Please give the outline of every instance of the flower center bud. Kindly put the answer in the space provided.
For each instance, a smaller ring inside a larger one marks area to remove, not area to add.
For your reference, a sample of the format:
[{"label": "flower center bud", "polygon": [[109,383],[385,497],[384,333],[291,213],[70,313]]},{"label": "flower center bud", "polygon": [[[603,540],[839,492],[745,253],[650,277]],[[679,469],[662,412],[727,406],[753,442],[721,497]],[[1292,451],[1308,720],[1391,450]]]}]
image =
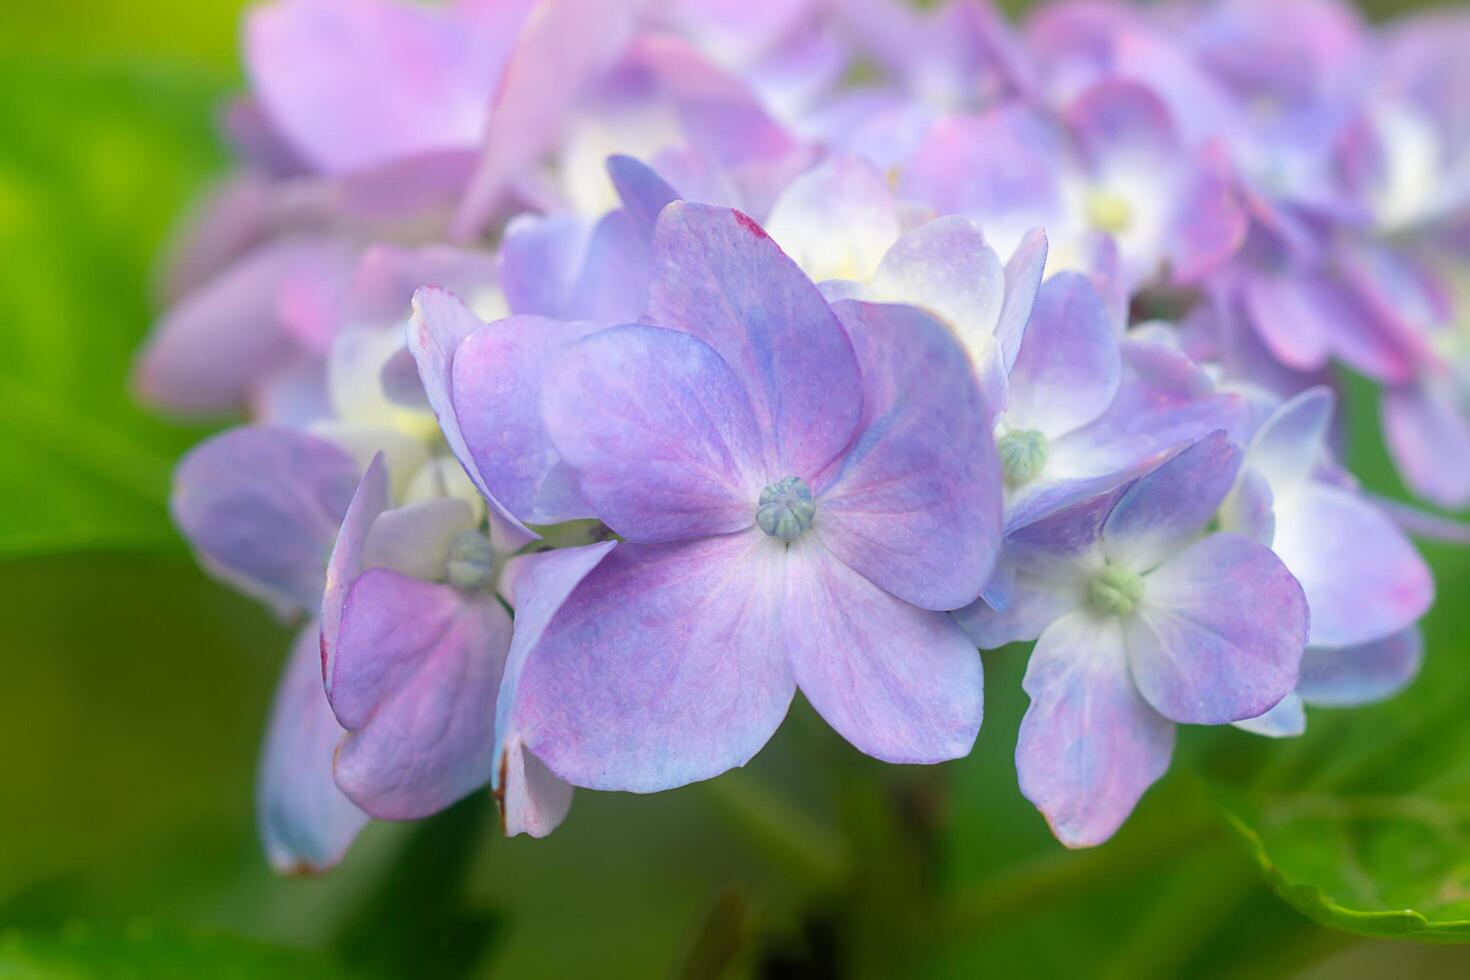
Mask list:
[{"label": "flower center bud", "polygon": [[1044,435],[1036,430],[1019,430],[1006,433],[997,442],[1005,480],[1010,486],[1019,486],[1039,475],[1047,460],[1047,441]]},{"label": "flower center bud", "polygon": [[491,545],[486,536],[477,531],[470,530],[459,533],[451,540],[446,565],[447,578],[450,584],[463,591],[472,592],[484,589],[490,581],[493,563]]},{"label": "flower center bud", "polygon": [[1093,581],[1090,593],[1091,601],[1100,611],[1121,616],[1131,612],[1144,593],[1144,581],[1140,575],[1120,565],[1108,564]]},{"label": "flower center bud", "polygon": [[767,535],[786,541],[794,540],[811,525],[815,512],[815,505],[809,487],[799,476],[789,476],[776,483],[766,486],[760,494],[756,514],[756,522]]},{"label": "flower center bud", "polygon": [[1088,222],[1096,229],[1111,234],[1117,234],[1127,230],[1132,221],[1132,210],[1127,200],[1116,194],[1103,189],[1097,189],[1088,194],[1085,204],[1085,210]]}]

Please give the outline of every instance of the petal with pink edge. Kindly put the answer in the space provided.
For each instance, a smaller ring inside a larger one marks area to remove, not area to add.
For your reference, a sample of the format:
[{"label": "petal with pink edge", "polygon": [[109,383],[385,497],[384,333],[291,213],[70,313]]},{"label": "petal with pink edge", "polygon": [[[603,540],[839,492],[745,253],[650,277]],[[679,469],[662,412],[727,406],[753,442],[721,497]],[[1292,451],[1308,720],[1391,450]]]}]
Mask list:
[{"label": "petal with pink edge", "polygon": [[511,636],[511,619],[492,595],[470,597],[451,586],[410,579],[388,569],[370,569],[348,589],[328,685],[329,697],[338,719],[349,732],[339,750],[334,771],[338,785],[364,810],[383,819],[414,819],[434,813],[488,782],[496,761],[493,709]]},{"label": "petal with pink edge", "polygon": [[780,725],[795,691],[781,627],[785,550],[753,529],[744,533],[665,545],[621,544],[582,580],[552,619],[522,672],[513,722],[533,753],[563,780],[593,789],[655,792],[712,777],[749,761]]},{"label": "petal with pink edge", "polygon": [[1307,634],[1308,612],[1302,588],[1272,551],[1242,535],[1219,532],[1193,543],[1145,578],[1143,596],[1134,614],[1125,619],[1125,638],[1132,675],[1141,693],[1162,715],[1180,723],[1221,724],[1260,716],[1294,689]]},{"label": "petal with pink edge", "polygon": [[692,333],[709,343],[726,360],[745,385],[765,444],[774,448],[775,480],[790,474],[809,479],[846,447],[862,413],[860,372],[849,338],[816,287],[753,220],[730,209],[674,202],[660,214],[654,241],[654,282],[646,321]]},{"label": "petal with pink edge", "polygon": [[821,716],[858,749],[871,756],[893,763],[931,763],[962,757],[970,751],[980,727],[983,711],[982,663],[975,646],[949,616],[915,607],[874,585],[815,541],[800,541],[792,546],[787,566],[784,635],[798,686]]},{"label": "petal with pink edge", "polygon": [[1046,629],[1032,652],[1023,685],[1032,702],[1021,724],[1015,757],[1021,791],[1043,814],[1056,837],[1068,847],[1090,847],[1106,842],[1128,817],[1144,792],[1167,771],[1174,744],[1174,725],[1151,708],[1134,687],[1127,664],[1121,629],[1116,619],[1099,617],[1085,610],[1064,617]]},{"label": "petal with pink edge", "polygon": [[916,308],[841,301],[835,308],[852,337],[863,371],[864,416],[856,442],[813,489],[817,508],[813,531],[835,555],[891,594],[927,609],[956,609],[973,602],[991,575],[1000,547],[1001,478],[999,461],[988,428],[988,411],[966,357],[954,339],[938,322]]}]

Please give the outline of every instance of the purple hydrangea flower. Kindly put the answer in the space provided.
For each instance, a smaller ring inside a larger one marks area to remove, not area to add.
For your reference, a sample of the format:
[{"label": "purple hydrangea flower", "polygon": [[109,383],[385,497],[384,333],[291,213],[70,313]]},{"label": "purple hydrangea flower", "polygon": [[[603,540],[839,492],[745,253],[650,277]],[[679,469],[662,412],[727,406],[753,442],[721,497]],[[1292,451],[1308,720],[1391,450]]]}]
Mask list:
[{"label": "purple hydrangea flower", "polygon": [[1177,724],[1223,724],[1259,716],[1293,692],[1307,639],[1308,611],[1302,588],[1271,550],[1241,534],[1208,531],[1211,520],[1235,481],[1243,453],[1221,431],[1191,445],[1127,487],[1076,505],[1007,537],[1006,550],[1017,568],[1014,600],[1004,612],[974,606],[959,619],[983,649],[1036,638],[1024,685],[1032,701],[1022,724],[1016,757],[1022,792],[1042,811],[1058,838],[1069,846],[1091,846],[1107,840],[1128,815],[1143,792],[1167,770]]},{"label": "purple hydrangea flower", "polygon": [[[595,515],[626,540],[571,590],[524,663],[510,724],[551,771],[577,785],[650,791],[707,778],[749,759],[777,727],[797,687],[844,736],[869,754],[894,761],[933,762],[968,752],[981,720],[981,673],[973,646],[942,612],[971,602],[991,571],[999,536],[999,470],[987,429],[988,416],[968,361],[943,327],[917,310],[844,301],[831,306],[753,221],[731,210],[674,202],[659,217],[654,243],[654,285],[644,323],[598,331],[547,322],[491,324],[458,346],[452,358],[452,417],[478,470],[487,476],[525,456],[541,458],[540,478],[562,469]],[[513,328],[544,357],[531,372],[500,371],[504,358],[470,360],[476,338],[500,345]],[[520,442],[470,427],[505,406],[513,378],[513,401],[540,401],[540,421],[527,420]],[[421,330],[459,333],[464,311],[432,292],[418,297]]]}]

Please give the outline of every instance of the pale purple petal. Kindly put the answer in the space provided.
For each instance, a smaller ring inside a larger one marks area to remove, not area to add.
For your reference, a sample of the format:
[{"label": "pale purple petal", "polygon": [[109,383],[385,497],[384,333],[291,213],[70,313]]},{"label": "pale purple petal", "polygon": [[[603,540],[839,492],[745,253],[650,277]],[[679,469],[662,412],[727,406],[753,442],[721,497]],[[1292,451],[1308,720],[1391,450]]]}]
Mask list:
[{"label": "pale purple petal", "polygon": [[1390,453],[1405,482],[1416,494],[1437,505],[1456,509],[1470,501],[1470,419],[1449,384],[1430,380],[1418,385],[1388,388],[1384,393],[1381,409],[1384,429]]},{"label": "pale purple petal", "polygon": [[452,540],[460,533],[473,530],[477,522],[474,509],[468,501],[452,497],[437,497],[418,501],[382,513],[371,527],[362,551],[362,566],[389,568],[411,578],[430,580],[443,576]]},{"label": "pale purple petal", "polygon": [[1066,107],[1065,119],[1080,148],[1094,168],[1106,168],[1111,161],[1121,158],[1134,162],[1153,162],[1161,164],[1180,153],[1179,138],[1167,106],[1151,89],[1135,81],[1113,77],[1090,86]]},{"label": "pale purple petal", "polygon": [[[295,150],[323,173],[349,173],[402,158],[451,149],[474,149],[483,135],[500,67],[495,40],[473,30],[446,11],[415,5],[374,0],[279,0],[251,10],[245,22],[244,60],[255,94]],[[523,0],[511,0],[522,12],[531,5]]]},{"label": "pale purple petal", "polygon": [[263,846],[273,869],[282,874],[312,874],[325,872],[337,864],[369,818],[336,787],[332,772],[334,754],[343,733],[323,693],[317,650],[317,626],[313,621],[295,639],[273,701],[258,777],[257,816]]},{"label": "pale purple petal", "polygon": [[737,211],[675,201],[660,216],[654,244],[655,278],[646,321],[690,332],[708,342],[727,361],[747,387],[758,424],[780,474],[809,478],[834,458],[852,437],[862,411],[860,373],[852,347],[839,322],[815,287],[754,221]]},{"label": "pale purple petal", "polygon": [[346,326],[397,326],[410,315],[414,293],[422,287],[435,287],[449,291],[473,304],[482,294],[497,289],[496,256],[487,252],[461,250],[438,245],[409,249],[386,245],[374,245],[363,253],[344,301],[343,319]]},{"label": "pale purple petal", "polygon": [[789,555],[783,613],[789,626],[783,631],[798,686],[820,715],[851,743],[868,755],[893,763],[933,763],[967,755],[979,731],[983,710],[982,662],[974,645],[948,616],[915,607],[877,587],[813,540],[795,543]]},{"label": "pale purple petal", "polygon": [[1180,191],[1168,235],[1170,268],[1170,278],[1179,283],[1193,283],[1211,273],[1239,249],[1245,242],[1249,227],[1248,216],[1235,191],[1235,183],[1222,154],[1211,148],[1192,171]]},{"label": "pale purple petal", "polygon": [[1253,718],[1241,720],[1233,723],[1235,727],[1253,734],[1271,738],[1295,737],[1304,734],[1306,727],[1306,718],[1302,699],[1296,692],[1288,695],[1265,713]]},{"label": "pale purple petal", "polygon": [[890,185],[873,165],[851,156],[834,156],[792,181],[773,205],[763,224],[770,235],[812,280],[840,279],[858,281],[870,280],[901,232],[897,206]]},{"label": "pale purple petal", "polygon": [[1021,724],[1015,757],[1021,792],[1042,812],[1056,837],[1068,847],[1091,847],[1106,841],[1127,818],[1144,792],[1167,771],[1174,744],[1174,725],[1150,708],[1134,687],[1126,661],[1120,625],[1117,620],[1079,610],[1049,626],[1033,649],[1023,684],[1032,702]]},{"label": "pale purple petal", "polygon": [[507,564],[501,580],[501,591],[515,610],[514,633],[496,703],[496,745],[500,760],[491,782],[501,809],[504,832],[510,837],[524,832],[534,837],[545,837],[562,821],[570,805],[571,789],[527,749],[515,717],[520,681],[527,659],[534,655],[549,622],[582,579],[617,545],[614,541],[594,545],[519,556]]},{"label": "pale purple petal", "polygon": [[363,555],[373,525],[390,505],[390,497],[386,464],[382,455],[378,454],[372,459],[361,478],[342,519],[326,567],[321,603],[320,667],[323,679],[329,690],[346,592],[366,568]]},{"label": "pale purple petal", "polygon": [[625,209],[643,236],[651,241],[659,214],[666,205],[680,197],[679,193],[652,168],[640,161],[626,155],[614,154],[607,159],[606,168]]},{"label": "pale purple petal", "polygon": [[352,247],[332,239],[290,238],[260,246],[178,302],[153,329],[135,367],[134,384],[140,396],[150,403],[183,414],[218,414],[243,407],[256,385],[288,360],[304,339],[314,339],[317,354],[325,351],[326,339],[336,324],[336,298],[349,279],[355,257]]},{"label": "pale purple petal", "polygon": [[1150,570],[1203,530],[1215,514],[1234,483],[1243,454],[1223,432],[1216,432],[1194,443],[1133,484],[1121,498],[1104,526],[1103,543],[1109,559],[1140,573]]},{"label": "pale purple petal", "polygon": [[1125,619],[1125,637],[1134,681],[1147,700],[1164,716],[1181,723],[1220,724],[1259,716],[1294,689],[1308,628],[1308,608],[1301,587],[1271,550],[1243,536],[1219,532],[1190,545],[1146,577],[1143,598],[1133,615]]},{"label": "pale purple petal", "polygon": [[176,525],[193,546],[202,564],[211,572],[284,613],[315,609],[321,597],[326,559],[356,483],[356,464],[335,445],[310,435],[286,429],[250,426],[230,430],[197,446],[182,459],[175,473],[169,509]]},{"label": "pale purple petal", "polygon": [[1001,468],[988,427],[988,412],[964,352],[941,324],[915,308],[842,301],[835,308],[852,338],[862,370],[864,415],[857,441],[814,489],[817,510],[814,531],[834,554],[887,592],[927,609],[955,609],[973,602],[990,576],[1000,547]]},{"label": "pale purple petal", "polygon": [[1311,645],[1326,647],[1355,646],[1408,628],[1426,612],[1434,597],[1434,580],[1427,565],[1402,530],[1384,512],[1354,492],[1314,480],[1276,499],[1276,533],[1271,545],[1303,587],[1311,610]]},{"label": "pale purple petal", "polygon": [[1042,282],[1049,246],[1045,231],[1039,227],[1028,231],[1007,262],[1005,269],[1005,299],[995,331],[995,335],[1001,350],[1006,370],[1010,370],[1016,359]]},{"label": "pale purple petal", "polygon": [[511,619],[492,594],[470,597],[451,586],[413,580],[387,569],[369,569],[352,584],[344,602],[337,648],[328,680],[329,699],[338,719],[349,732],[339,750],[334,771],[338,785],[364,810],[383,819],[414,819],[434,813],[489,782],[496,762],[493,707],[511,637]]},{"label": "pale purple petal", "polygon": [[1279,407],[1261,427],[1249,444],[1246,465],[1260,474],[1269,484],[1273,493],[1280,496],[1294,490],[1309,479],[1325,458],[1324,454],[1335,411],[1335,396],[1328,387],[1316,386],[1297,395]]},{"label": "pale purple petal", "polygon": [[1221,507],[1219,521],[1221,529],[1240,533],[1270,548],[1275,535],[1276,518],[1272,488],[1260,472],[1252,468],[1244,468],[1240,473],[1237,483]]},{"label": "pale purple petal", "polygon": [[763,454],[755,419],[741,381],[712,347],[691,334],[649,326],[631,325],[604,330],[569,346],[546,378],[541,399],[543,422],[557,452],[576,472],[578,484],[597,516],[625,538],[645,542],[676,540],[699,535],[724,533],[751,527],[763,485]]},{"label": "pale purple petal", "polygon": [[1297,690],[1305,701],[1313,705],[1332,706],[1357,706],[1387,699],[1406,687],[1417,675],[1423,659],[1423,635],[1417,626],[1387,637],[1358,646],[1336,649],[1309,648],[1303,656]]},{"label": "pale purple petal", "polygon": [[530,749],[564,780],[591,788],[651,793],[707,778],[748,762],[779,726],[795,690],[780,623],[786,551],[759,531],[664,545],[619,544],[577,587],[551,621],[522,674],[514,720]]},{"label": "pale purple petal", "polygon": [[1120,383],[1122,363],[1118,340],[1103,300],[1087,277],[1073,271],[1056,274],[1041,286],[1018,355],[1009,375],[1009,397],[1004,418],[1010,429],[1036,430],[1051,439],[1095,421],[1112,403]]}]

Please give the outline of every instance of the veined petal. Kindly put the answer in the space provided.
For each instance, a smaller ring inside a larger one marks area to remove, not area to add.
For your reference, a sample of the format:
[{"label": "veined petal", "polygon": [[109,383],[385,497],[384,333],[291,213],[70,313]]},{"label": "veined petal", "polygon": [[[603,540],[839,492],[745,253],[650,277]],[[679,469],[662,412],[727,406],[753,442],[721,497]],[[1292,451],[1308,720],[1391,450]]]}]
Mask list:
[{"label": "veined petal", "polygon": [[1135,614],[1125,619],[1125,636],[1132,675],[1143,696],[1163,715],[1180,723],[1219,724],[1260,716],[1294,689],[1307,634],[1308,608],[1301,587],[1271,550],[1238,534],[1217,533],[1197,541],[1145,577],[1144,594]]},{"label": "veined petal", "polygon": [[390,499],[386,466],[380,454],[372,459],[358,484],[343,517],[326,566],[324,589],[321,601],[320,667],[329,698],[343,606],[347,591],[366,568],[363,555],[371,529],[378,518],[389,507]]},{"label": "veined petal", "polygon": [[661,212],[654,240],[654,282],[646,321],[691,333],[711,344],[746,386],[764,444],[774,449],[773,468],[807,480],[833,459],[851,439],[862,412],[860,371],[850,341],[818,290],[752,219],[730,209],[675,202]]},{"label": "veined petal", "polygon": [[818,509],[814,531],[835,555],[891,594],[927,609],[953,609],[967,605],[978,596],[993,569],[1000,546],[1000,464],[988,428],[988,413],[968,361],[957,343],[939,323],[915,308],[842,301],[835,306],[852,339],[862,366],[864,415],[857,440],[815,488]]},{"label": "veined petal", "polygon": [[1096,616],[1092,611],[1077,611],[1059,620],[1045,630],[1031,654],[1023,685],[1032,702],[1021,724],[1015,755],[1021,792],[1042,812],[1056,837],[1068,847],[1092,847],[1107,840],[1131,813],[1139,798],[1168,768],[1174,743],[1174,725],[1151,708],[1134,687],[1125,655],[1122,630],[1116,618]]},{"label": "veined petal", "polygon": [[1054,276],[1041,286],[1017,357],[1009,374],[1009,396],[1004,418],[1011,429],[1036,430],[1051,439],[1077,429],[1098,418],[1112,404],[1120,383],[1122,363],[1118,340],[1103,300],[1086,276],[1065,271]]},{"label": "veined petal", "polygon": [[414,580],[387,569],[370,569],[358,578],[347,592],[329,684],[330,701],[339,721],[349,730],[336,757],[335,774],[338,785],[363,809],[384,819],[415,819],[436,812],[489,781],[496,761],[493,707],[511,637],[511,618],[491,595],[470,597],[451,586]]},{"label": "veined petal", "polygon": [[620,544],[586,576],[552,618],[522,674],[513,720],[528,746],[556,775],[576,785],[597,789],[654,792],[709,778],[747,762],[778,728],[795,691],[781,628],[785,549],[753,529],[744,533],[662,545]]},{"label": "veined petal", "polygon": [[974,645],[948,616],[916,607],[882,590],[813,540],[793,544],[787,567],[783,633],[798,687],[822,717],[859,750],[885,761],[899,763],[933,763],[967,755],[978,733],[983,713],[982,661]]},{"label": "veined petal", "polygon": [[762,453],[755,418],[740,380],[715,350],[694,335],[650,326],[628,325],[599,332],[568,347],[560,364],[548,374],[542,395],[542,416],[553,446],[576,472],[578,484],[597,515],[622,536],[649,543],[750,528],[764,479]]},{"label": "veined petal", "polygon": [[1123,495],[1103,526],[1103,544],[1109,559],[1140,573],[1148,571],[1204,530],[1233,485],[1243,454],[1223,432],[1216,432],[1192,444],[1135,482]]}]

